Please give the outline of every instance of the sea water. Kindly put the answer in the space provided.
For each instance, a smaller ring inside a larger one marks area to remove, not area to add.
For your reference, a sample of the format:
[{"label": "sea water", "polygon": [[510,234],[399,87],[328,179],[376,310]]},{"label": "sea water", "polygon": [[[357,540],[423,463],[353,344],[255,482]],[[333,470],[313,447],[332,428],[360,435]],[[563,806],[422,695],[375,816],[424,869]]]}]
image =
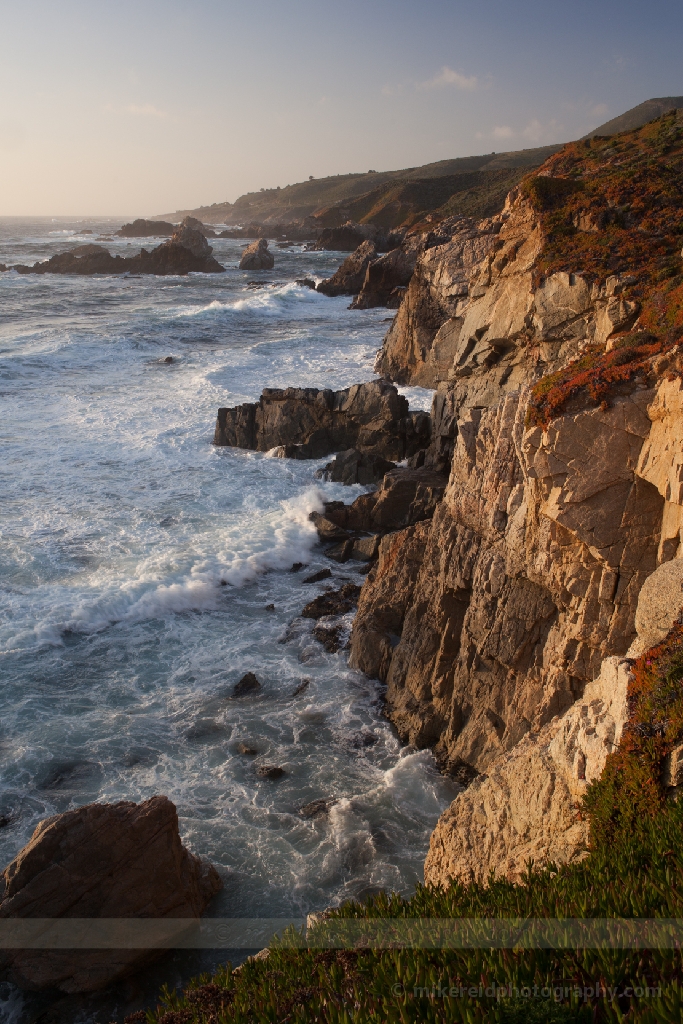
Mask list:
[{"label": "sea water", "polygon": [[[183,843],[218,867],[225,886],[208,911],[218,918],[296,917],[384,887],[408,894],[421,878],[430,832],[454,794],[453,784],[439,775],[430,752],[407,752],[382,714],[382,685],[349,668],[345,651],[329,655],[312,636],[313,621],[298,618],[304,605],[329,585],[364,581],[357,562],[339,566],[326,559],[308,515],[330,499],[352,500],[364,489],[321,482],[315,473],[326,460],[300,462],[211,445],[217,407],[256,400],[264,386],[344,387],[373,378],[373,358],[387,326],[388,310],[349,311],[347,298],[328,298],[295,281],[330,276],[344,256],[271,243],[276,265],[270,273],[238,270],[242,241],[210,240],[224,275],[85,277],[0,275],[0,676],[0,856],[4,865],[17,854],[41,819],[91,801],[142,800],[162,792],[177,805]],[[0,263],[29,263],[93,240],[127,256],[159,242],[111,237],[121,221],[26,221],[0,220]],[[161,981],[176,985],[226,958],[220,950],[171,955],[151,974],[146,998]],[[20,1020],[27,1007],[7,985],[0,991],[0,1020]],[[263,685],[257,696],[233,699],[232,687],[249,670]],[[299,808],[318,797],[336,801],[326,816],[307,821]],[[257,776],[256,766],[281,765],[286,774],[277,781]],[[303,578],[323,567],[332,567],[333,579],[311,586]],[[430,392],[408,391],[412,408],[429,408]],[[240,740],[259,750],[255,759],[237,753]]]}]

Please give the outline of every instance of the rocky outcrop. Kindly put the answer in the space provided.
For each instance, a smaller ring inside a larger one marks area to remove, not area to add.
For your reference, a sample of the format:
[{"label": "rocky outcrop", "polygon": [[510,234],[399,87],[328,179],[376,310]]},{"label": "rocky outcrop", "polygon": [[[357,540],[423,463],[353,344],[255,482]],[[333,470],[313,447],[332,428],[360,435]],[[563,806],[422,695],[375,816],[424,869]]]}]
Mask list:
[{"label": "rocky outcrop", "polygon": [[342,264],[332,277],[321,281],[317,287],[317,291],[331,297],[342,295],[355,295],[359,293],[363,285],[367,271],[371,263],[377,259],[377,251],[372,241],[363,241],[358,247]]},{"label": "rocky outcrop", "polygon": [[366,454],[355,449],[349,449],[338,454],[335,459],[316,474],[324,479],[349,485],[357,484],[368,485],[378,483],[390,469],[396,469],[396,464],[385,459],[381,456],[372,454]]},{"label": "rocky outcrop", "polygon": [[209,256],[213,251],[207,240],[205,233],[197,229],[195,225],[200,222],[191,223],[194,219],[188,217],[175,229],[171,237],[170,244],[172,245],[186,247],[194,256],[205,258]]},{"label": "rocky outcrop", "polygon": [[[86,919],[97,918],[167,918],[197,921],[213,895],[222,887],[217,871],[181,846],[176,809],[166,797],[157,796],[142,803],[92,804],[49,818],[39,824],[30,841],[4,870],[4,896],[0,905],[0,919],[25,918]],[[67,993],[95,991],[139,969],[162,952],[151,949],[28,949],[2,950],[1,962],[19,986],[30,989],[56,988]],[[178,937],[186,929],[177,927]]]},{"label": "rocky outcrop", "polygon": [[181,222],[178,229],[189,228],[198,232],[208,238],[213,238],[218,237],[214,229],[206,225],[196,218],[191,216],[185,216]]},{"label": "rocky outcrop", "polygon": [[245,270],[268,270],[274,268],[274,255],[268,251],[268,240],[265,238],[261,238],[245,248],[240,261],[239,269]]},{"label": "rocky outcrop", "polygon": [[353,309],[365,309],[381,306],[397,309],[400,305],[415,268],[417,257],[417,247],[396,248],[374,260],[368,264],[360,292],[352,304]]},{"label": "rocky outcrop", "polygon": [[365,454],[378,455],[392,461],[398,461],[426,447],[429,442],[429,418],[423,413],[409,413],[407,400],[400,395],[394,386],[384,381],[375,381],[339,391],[308,389],[265,389],[258,403],[246,403],[238,407],[219,409],[213,444],[263,451],[280,448],[279,456],[296,458],[319,458],[334,452],[354,448]]},{"label": "rocky outcrop", "polygon": [[185,275],[192,272],[201,273],[223,273],[225,268],[211,255],[211,249],[203,235],[189,228],[184,228],[178,233],[149,252],[143,248],[138,255],[131,257],[112,256],[105,247],[95,245],[79,247],[88,251],[80,253],[75,249],[52,257],[46,261],[35,263],[32,267],[17,264],[13,269],[22,274],[107,275],[133,274],[156,275]]},{"label": "rocky outcrop", "polygon": [[461,410],[448,489],[431,522],[396,535],[389,546],[380,548],[380,560],[365,586],[352,636],[352,660],[357,666],[386,680],[388,711],[403,738],[418,746],[433,746],[443,762],[454,768],[463,762],[481,772],[530,731],[537,731],[581,696],[586,684],[598,675],[604,656],[624,655],[634,637],[637,596],[646,578],[656,568],[664,501],[657,489],[637,474],[639,456],[650,427],[647,411],[655,392],[642,387],[605,410],[594,408],[560,416],[546,431],[525,428],[527,402],[523,390],[506,396],[493,409]]},{"label": "rocky outcrop", "polygon": [[368,234],[361,229],[360,225],[354,225],[349,223],[341,226],[324,228],[317,241],[315,248],[319,250],[327,250],[347,252],[353,252],[367,239]]},{"label": "rocky outcrop", "polygon": [[169,222],[143,219],[139,218],[130,223],[124,224],[116,234],[121,237],[135,238],[136,237],[150,237],[169,236],[173,234],[175,226]]}]

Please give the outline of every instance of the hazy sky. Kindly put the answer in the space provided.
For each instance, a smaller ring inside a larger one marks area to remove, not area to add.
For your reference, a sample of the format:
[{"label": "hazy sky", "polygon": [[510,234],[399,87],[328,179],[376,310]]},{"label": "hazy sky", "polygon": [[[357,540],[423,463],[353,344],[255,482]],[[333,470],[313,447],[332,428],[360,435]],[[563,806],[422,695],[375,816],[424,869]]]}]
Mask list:
[{"label": "hazy sky", "polygon": [[156,214],[235,198],[243,192],[336,173],[399,168],[455,156],[522,148],[574,138],[649,97],[683,94],[683,4],[669,0],[487,0],[195,0],[181,3],[174,0],[0,0],[0,215]]}]

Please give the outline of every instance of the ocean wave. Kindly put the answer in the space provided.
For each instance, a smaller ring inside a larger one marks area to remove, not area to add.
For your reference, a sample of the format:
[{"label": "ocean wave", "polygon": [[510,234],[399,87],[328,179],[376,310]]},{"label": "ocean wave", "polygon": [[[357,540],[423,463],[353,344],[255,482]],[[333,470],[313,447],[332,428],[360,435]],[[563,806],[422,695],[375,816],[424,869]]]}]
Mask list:
[{"label": "ocean wave", "polygon": [[175,313],[175,318],[193,317],[222,312],[235,313],[250,311],[279,316],[287,305],[299,305],[316,306],[320,304],[329,304],[331,300],[312,289],[292,282],[286,284],[250,291],[242,297],[229,302],[214,300],[205,306],[186,307]]}]

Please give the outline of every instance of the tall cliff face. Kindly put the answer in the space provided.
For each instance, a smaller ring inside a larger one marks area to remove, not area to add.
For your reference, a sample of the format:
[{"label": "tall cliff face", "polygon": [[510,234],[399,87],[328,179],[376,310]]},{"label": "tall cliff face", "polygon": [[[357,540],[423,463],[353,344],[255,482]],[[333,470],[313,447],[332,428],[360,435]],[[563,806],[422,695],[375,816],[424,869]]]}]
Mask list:
[{"label": "tall cliff face", "polygon": [[[400,380],[438,385],[433,408],[433,440],[425,461],[450,469],[449,485],[432,521],[386,537],[363,592],[352,636],[352,662],[387,683],[387,710],[403,739],[419,747],[428,746],[465,783],[481,772],[502,780],[496,795],[483,777],[459,798],[428,862],[427,880],[444,881],[448,874],[485,878],[490,868],[513,876],[529,852],[571,860],[586,838],[573,806],[577,788],[547,752],[555,736],[572,734],[577,705],[601,677],[606,658],[623,659],[636,636],[636,613],[641,587],[656,567],[680,554],[683,465],[681,313],[681,237],[660,219],[672,197],[670,160],[683,146],[683,123],[674,115],[620,139],[607,151],[604,140],[568,147],[511,195],[501,218],[480,224],[462,223],[449,242],[424,253],[378,359],[382,371]],[[514,838],[503,822],[533,798],[540,813]],[[618,673],[606,674],[599,699],[606,702]],[[607,731],[619,732],[622,701]],[[665,183],[646,194],[642,184]],[[539,786],[550,802],[544,811]]]}]

